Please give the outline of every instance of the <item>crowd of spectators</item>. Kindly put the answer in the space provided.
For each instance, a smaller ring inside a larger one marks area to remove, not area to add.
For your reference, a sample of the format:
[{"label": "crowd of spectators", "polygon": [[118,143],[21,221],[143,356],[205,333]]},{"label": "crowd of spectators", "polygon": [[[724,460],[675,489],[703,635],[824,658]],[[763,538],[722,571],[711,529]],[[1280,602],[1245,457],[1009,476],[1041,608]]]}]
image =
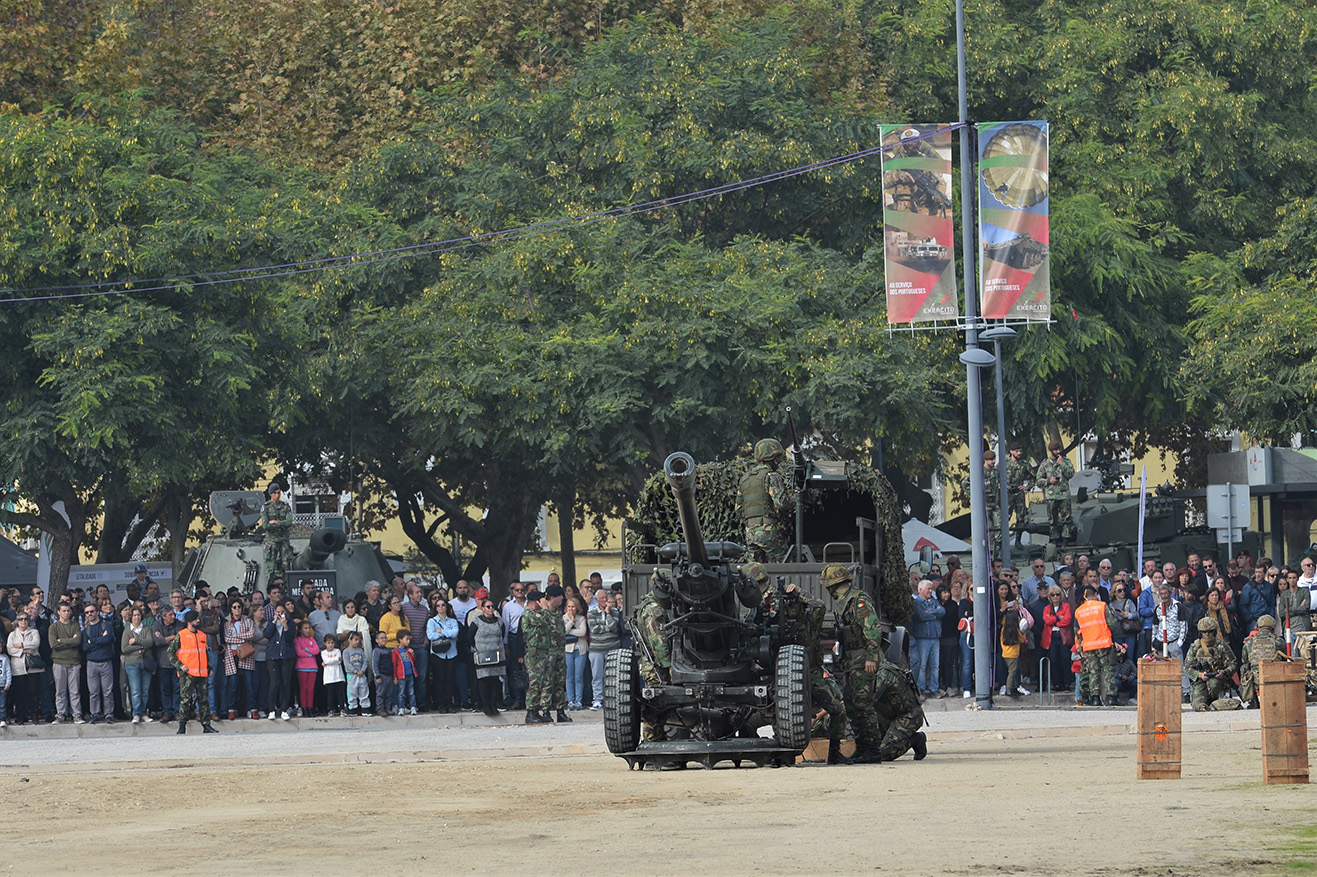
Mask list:
[{"label": "crowd of spectators", "polygon": [[[993,570],[991,690],[1002,697],[1024,697],[1041,689],[1061,698],[1073,690],[1076,706],[1091,703],[1123,704],[1136,696],[1137,676],[1134,661],[1149,654],[1183,660],[1200,633],[1198,621],[1212,618],[1221,641],[1228,645],[1238,665],[1246,639],[1256,632],[1259,618],[1270,616],[1276,620],[1276,635],[1288,644],[1296,633],[1311,629],[1311,612],[1317,596],[1317,565],[1311,557],[1302,558],[1298,567],[1278,566],[1265,556],[1256,562],[1244,551],[1222,569],[1212,554],[1189,553],[1185,567],[1146,559],[1141,573],[1115,568],[1109,558],[1100,558],[1095,565],[1087,555],[1064,554],[1051,572],[1042,558],[1030,560],[1026,576],[995,561]],[[926,574],[911,574],[915,610],[907,626],[911,634],[911,667],[923,699],[960,696],[968,699],[975,690],[973,604],[969,577],[955,556],[950,556],[945,574],[937,563]],[[1083,648],[1078,615],[1087,588],[1110,609],[1106,616],[1115,662],[1116,695],[1104,701],[1080,692],[1079,679]],[[1190,679],[1183,679],[1184,700],[1189,701]],[[1230,687],[1238,691],[1237,677]]]},{"label": "crowd of spectators", "polygon": [[[0,658],[0,728],[10,722],[92,723],[172,721],[179,715],[180,677],[167,656],[168,645],[193,610],[207,639],[210,719],[290,719],[295,716],[389,715],[525,709],[529,681],[521,623],[527,608],[527,586],[515,581],[501,602],[463,580],[447,591],[396,577],[385,587],[373,581],[349,598],[303,586],[300,594],[287,593],[279,578],[264,592],[212,591],[203,581],[190,598],[177,589],[165,595],[147,578],[120,605],[112,605],[106,586],[87,593],[75,588],[48,608],[42,591],[10,592],[0,612],[5,647]],[[1189,554],[1185,567],[1146,561],[1141,575],[1114,568],[1110,559],[1066,554],[1050,573],[1043,559],[1031,560],[1027,576],[993,563],[991,690],[1003,697],[1023,697],[1041,689],[1083,703],[1122,703],[1136,694],[1135,660],[1148,654],[1183,659],[1199,635],[1199,621],[1209,617],[1238,664],[1244,644],[1264,615],[1274,617],[1282,640],[1309,629],[1317,585],[1317,563],[1305,556],[1296,569],[1242,554],[1221,570],[1212,555]],[[944,574],[935,563],[927,575],[912,576],[914,611],[909,621],[911,668],[923,699],[971,695],[975,688],[973,604],[968,575],[953,555]],[[610,649],[629,644],[620,582],[605,589],[598,573],[574,586],[551,574],[545,586],[562,586],[567,710],[602,709],[604,657]],[[1111,697],[1081,690],[1082,617],[1086,590],[1107,606],[1102,641],[1109,635],[1116,689]]]},{"label": "crowd of spectators", "polygon": [[[460,580],[450,591],[395,577],[387,586],[371,581],[349,598],[303,586],[300,593],[288,593],[281,578],[272,580],[267,592],[214,591],[201,581],[191,597],[176,589],[164,595],[141,569],[127,599],[115,606],[105,585],[91,591],[72,589],[48,607],[43,590],[5,592],[0,603],[0,728],[10,723],[97,723],[174,721],[180,714],[180,675],[166,652],[192,612],[207,641],[209,677],[207,710],[211,721],[245,719],[289,720],[294,717],[384,715],[524,709],[528,681],[520,622],[527,608],[527,586],[513,582],[505,599],[496,603],[487,590]],[[563,617],[569,709],[593,709],[602,708],[602,652],[623,642],[621,584],[605,589],[598,573],[576,585],[567,584]],[[478,664],[478,654],[498,659]]]}]

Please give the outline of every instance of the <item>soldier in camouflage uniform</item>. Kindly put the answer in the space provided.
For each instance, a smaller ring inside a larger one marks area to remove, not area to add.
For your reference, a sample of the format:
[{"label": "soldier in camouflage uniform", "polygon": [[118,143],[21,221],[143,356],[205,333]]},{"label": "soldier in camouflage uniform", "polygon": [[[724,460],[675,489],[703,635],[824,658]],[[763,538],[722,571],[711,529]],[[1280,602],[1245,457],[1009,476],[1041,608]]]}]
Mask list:
[{"label": "soldier in camouflage uniform", "polygon": [[861,589],[854,586],[850,571],[842,564],[827,564],[821,571],[820,581],[829,591],[834,603],[838,641],[842,651],[840,668],[843,674],[843,691],[846,710],[856,734],[856,752],[853,760],[857,763],[877,763],[881,761],[880,746],[882,738],[873,701],[873,678],[882,656],[882,634],[875,609]]},{"label": "soldier in camouflage uniform", "polygon": [[828,764],[845,764],[851,762],[841,754],[840,744],[847,722],[844,697],[835,679],[825,672],[822,636],[826,608],[821,602],[801,593],[796,583],[788,584],[780,595],[769,587],[769,574],[762,563],[751,563],[742,571],[758,583],[763,595],[763,603],[760,609],[767,617],[776,617],[781,643],[805,646],[808,659],[812,704],[825,711],[829,743]]},{"label": "soldier in camouflage uniform", "polygon": [[795,503],[795,489],[787,477],[777,470],[777,466],[784,458],[783,446],[775,439],[764,439],[755,444],[754,453],[756,464],[750,467],[742,477],[739,485],[737,511],[744,529],[747,552],[753,560],[764,562],[779,561],[785,556],[786,546],[781,527],[784,513]]},{"label": "soldier in camouflage uniform", "polygon": [[[178,734],[186,734],[186,722],[195,716],[202,722],[204,733],[219,733],[211,726],[211,711],[209,707],[209,678],[207,674],[195,675],[179,655],[183,630],[173,636],[167,646],[167,659],[178,672],[180,688],[178,717],[179,721]],[[200,644],[200,652],[204,654],[207,646],[206,635],[198,630],[200,616],[195,609],[188,609],[181,618],[190,637],[196,638]]]},{"label": "soldier in camouflage uniform", "polygon": [[1260,686],[1260,665],[1262,661],[1289,660],[1284,650],[1284,642],[1275,635],[1276,619],[1270,615],[1264,615],[1258,618],[1256,632],[1248,637],[1243,645],[1240,665],[1241,697],[1245,706],[1251,708],[1256,708],[1258,691]]},{"label": "soldier in camouflage uniform", "polygon": [[552,712],[556,709],[558,722],[572,722],[566,714],[566,685],[565,630],[561,610],[565,592],[559,584],[549,585],[544,594],[533,589],[527,596],[528,605],[534,602],[536,607],[527,609],[522,618],[522,628],[528,677],[526,724],[553,722]]},{"label": "soldier in camouflage uniform", "polygon": [[1027,494],[1034,481],[1034,470],[1023,457],[1023,449],[1020,442],[1016,441],[1009,445],[1009,459],[1007,463],[1007,482],[1010,513],[1013,519],[1017,545],[1021,543],[1021,535],[1023,526],[1028,523],[1028,509]]},{"label": "soldier in camouflage uniform", "polygon": [[[661,628],[668,619],[667,613],[659,604],[651,591],[642,598],[635,611],[635,622],[645,648],[640,649],[639,672],[646,686],[653,687],[666,684],[670,678],[671,656],[669,644]],[[660,723],[655,723],[646,717],[642,719],[643,739],[647,741],[661,741],[667,739],[666,728]]]},{"label": "soldier in camouflage uniform", "polygon": [[289,539],[293,522],[291,509],[287,502],[282,500],[282,487],[276,482],[271,482],[268,488],[270,499],[264,503],[259,521],[255,529],[263,535],[263,550],[266,575],[266,581],[271,580],[277,574],[285,573],[293,566],[293,553]]},{"label": "soldier in camouflage uniform", "polygon": [[1199,638],[1190,646],[1185,661],[1185,673],[1190,679],[1192,708],[1196,711],[1207,711],[1214,703],[1228,694],[1231,678],[1236,668],[1235,659],[1228,645],[1217,637],[1217,622],[1211,618],[1202,618],[1198,623]]},{"label": "soldier in camouflage uniform", "polygon": [[1036,480],[1047,502],[1049,514],[1049,536],[1052,543],[1058,545],[1075,540],[1075,532],[1069,487],[1070,481],[1075,475],[1074,465],[1062,455],[1062,445],[1057,441],[1051,441],[1048,447],[1051,458],[1042,462],[1037,469]]},{"label": "soldier in camouflage uniform", "polygon": [[882,736],[879,752],[882,762],[892,761],[913,748],[915,760],[921,760],[927,755],[926,736],[919,730],[926,722],[919,700],[913,677],[893,663],[883,659],[875,675],[874,706]]},{"label": "soldier in camouflage uniform", "polygon": [[[999,474],[996,464],[995,452],[988,448],[983,455],[983,482],[985,486],[990,524],[990,530],[999,531],[1000,527]],[[968,475],[962,479],[962,490],[967,502],[970,495],[970,479]]]}]

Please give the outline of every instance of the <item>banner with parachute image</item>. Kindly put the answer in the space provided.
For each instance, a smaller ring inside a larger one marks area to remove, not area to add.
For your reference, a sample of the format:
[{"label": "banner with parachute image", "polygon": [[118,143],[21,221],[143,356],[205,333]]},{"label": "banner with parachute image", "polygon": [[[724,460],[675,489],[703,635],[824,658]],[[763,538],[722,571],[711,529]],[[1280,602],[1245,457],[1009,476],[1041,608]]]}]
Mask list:
[{"label": "banner with parachute image", "polygon": [[959,311],[955,280],[952,197],[951,127],[943,126],[882,125],[881,129],[882,145],[882,178],[884,209],[884,244],[887,316],[889,324],[956,319]]},{"label": "banner with parachute image", "polygon": [[1046,121],[983,123],[978,125],[980,299],[982,316],[988,320],[1015,319],[1047,322],[1051,315],[1049,243],[1049,129]]}]

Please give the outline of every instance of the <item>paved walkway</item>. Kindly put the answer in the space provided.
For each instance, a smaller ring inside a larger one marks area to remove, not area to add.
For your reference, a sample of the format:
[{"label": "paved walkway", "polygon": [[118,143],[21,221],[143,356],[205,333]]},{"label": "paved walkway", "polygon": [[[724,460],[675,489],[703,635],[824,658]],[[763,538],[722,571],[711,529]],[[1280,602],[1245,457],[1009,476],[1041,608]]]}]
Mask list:
[{"label": "paved walkway", "polygon": [[[290,721],[244,720],[218,722],[219,735],[201,735],[200,726],[190,723],[188,735],[178,736],[174,725],[30,726],[0,730],[0,777],[32,772],[137,768],[179,768],[198,765],[243,767],[258,753],[263,763],[372,763],[607,754],[602,738],[601,712],[574,712],[572,725],[523,725],[523,712],[492,719],[479,714],[441,715],[370,719],[307,719]],[[981,740],[1133,734],[1138,720],[1135,708],[1014,709],[929,712],[927,732],[932,740]],[[1258,711],[1183,714],[1185,734],[1219,731],[1260,731]],[[1317,731],[1317,704],[1308,705],[1308,729]]]}]

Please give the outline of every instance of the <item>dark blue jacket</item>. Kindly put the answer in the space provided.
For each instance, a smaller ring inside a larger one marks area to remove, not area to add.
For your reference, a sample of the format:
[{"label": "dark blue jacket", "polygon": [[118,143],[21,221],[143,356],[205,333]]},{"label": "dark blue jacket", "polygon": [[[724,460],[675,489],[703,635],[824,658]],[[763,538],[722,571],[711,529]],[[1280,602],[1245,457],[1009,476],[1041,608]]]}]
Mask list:
[{"label": "dark blue jacket", "polygon": [[1257,619],[1263,615],[1274,613],[1275,609],[1276,594],[1275,585],[1269,581],[1261,585],[1251,580],[1244,587],[1240,596],[1239,612],[1244,630],[1248,632],[1255,628]]},{"label": "dark blue jacket", "polygon": [[265,625],[264,634],[267,640],[266,653],[266,661],[273,660],[293,659],[296,657],[294,649],[294,631],[291,622],[286,621],[284,630],[281,634],[278,630],[275,622],[271,621]]},{"label": "dark blue jacket", "polygon": [[941,629],[940,619],[947,613],[945,607],[938,602],[936,596],[930,596],[927,600],[915,595],[911,629],[911,637],[918,639],[940,639]]},{"label": "dark blue jacket", "polygon": [[86,660],[90,662],[111,662],[114,657],[114,648],[117,642],[112,625],[102,619],[96,623],[83,628],[82,635],[82,642]]}]

